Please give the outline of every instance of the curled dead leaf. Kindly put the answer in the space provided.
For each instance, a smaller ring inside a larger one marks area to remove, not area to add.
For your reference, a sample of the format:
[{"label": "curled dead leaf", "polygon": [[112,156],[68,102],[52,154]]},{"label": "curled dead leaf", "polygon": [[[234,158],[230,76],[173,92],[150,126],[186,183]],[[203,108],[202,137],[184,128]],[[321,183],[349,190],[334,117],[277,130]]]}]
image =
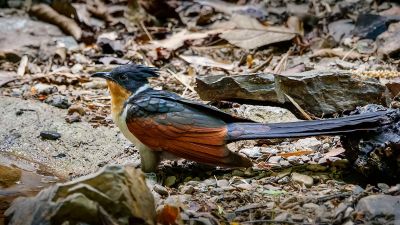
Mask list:
[{"label": "curled dead leaf", "polygon": [[45,4],[37,4],[33,6],[32,6],[30,10],[30,14],[31,13],[35,16],[41,20],[51,23],[58,26],[62,30],[66,33],[72,35],[76,40],[80,40],[82,36],[82,30],[74,20],[60,14],[52,8],[49,6]]},{"label": "curled dead leaf", "polygon": [[353,51],[343,51],[345,50],[341,48],[329,49],[325,48],[327,49],[322,49],[315,51],[314,52],[310,57],[312,58],[319,57],[337,57],[351,59],[358,59],[362,57],[363,55]]}]

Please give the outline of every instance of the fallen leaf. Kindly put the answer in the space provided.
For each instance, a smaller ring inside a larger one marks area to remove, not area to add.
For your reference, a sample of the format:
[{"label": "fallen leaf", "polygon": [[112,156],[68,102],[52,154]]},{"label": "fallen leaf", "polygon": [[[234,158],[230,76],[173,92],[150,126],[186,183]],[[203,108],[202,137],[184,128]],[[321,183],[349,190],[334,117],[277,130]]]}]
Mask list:
[{"label": "fallen leaf", "polygon": [[226,70],[233,70],[234,68],[234,64],[230,64],[220,63],[208,58],[200,56],[186,56],[180,55],[179,57],[185,61],[191,64],[199,65],[202,66],[213,67],[222,68]]},{"label": "fallen leaf", "polygon": [[310,154],[314,152],[315,151],[305,150],[300,150],[302,151],[291,152],[283,153],[279,153],[278,156],[280,156],[284,158],[287,158],[291,156],[300,156]]},{"label": "fallen leaf", "polygon": [[31,7],[30,12],[41,20],[54,24],[60,27],[64,32],[73,36],[76,40],[80,40],[82,35],[82,31],[78,24],[72,19],[60,14],[52,8],[49,6],[45,4],[36,4]]},{"label": "fallen leaf", "polygon": [[232,30],[224,32],[219,36],[226,40],[230,43],[239,47],[246,49],[253,49],[275,43],[283,42],[292,40],[296,35],[293,31],[284,27],[271,27],[263,26],[257,19],[251,18],[247,16],[234,14],[231,19],[231,22],[234,22],[237,28]]},{"label": "fallen leaf", "polygon": [[321,57],[337,57],[351,59],[358,59],[362,57],[363,57],[363,55],[353,51],[345,51],[341,48],[337,48],[333,49],[321,49],[313,52],[313,53],[310,57],[310,58]]},{"label": "fallen leaf", "polygon": [[153,41],[152,43],[159,47],[161,47],[172,50],[175,50],[183,46],[184,42],[187,40],[202,39],[208,37],[209,35],[216,34],[220,33],[224,31],[223,29],[210,30],[205,32],[191,32],[185,29],[183,29],[183,30],[175,34],[164,40],[160,41]]},{"label": "fallen leaf", "polygon": [[161,210],[157,212],[157,222],[162,224],[164,225],[168,225],[181,224],[180,211],[177,207],[169,205],[164,205],[164,206]]},{"label": "fallen leaf", "polygon": [[323,158],[325,158],[337,156],[343,153],[344,151],[345,153],[345,149],[344,148],[336,147],[338,148],[334,148],[330,150],[330,151],[325,154]]},{"label": "fallen leaf", "polygon": [[0,87],[1,87],[6,84],[17,79],[16,74],[13,72],[0,71]]}]

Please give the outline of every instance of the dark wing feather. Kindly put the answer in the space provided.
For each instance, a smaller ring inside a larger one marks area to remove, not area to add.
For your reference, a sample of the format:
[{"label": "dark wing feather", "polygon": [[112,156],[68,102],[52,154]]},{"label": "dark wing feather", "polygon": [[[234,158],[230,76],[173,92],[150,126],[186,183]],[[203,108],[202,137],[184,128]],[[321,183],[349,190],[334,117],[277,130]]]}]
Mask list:
[{"label": "dark wing feather", "polygon": [[143,94],[150,94],[155,97],[171,101],[178,102],[184,105],[191,107],[214,117],[220,119],[226,123],[241,122],[254,122],[254,121],[247,119],[235,116],[232,115],[224,112],[215,107],[198,102],[185,99],[173,93],[167,92],[166,91],[150,90],[150,91],[146,93],[146,92]]}]

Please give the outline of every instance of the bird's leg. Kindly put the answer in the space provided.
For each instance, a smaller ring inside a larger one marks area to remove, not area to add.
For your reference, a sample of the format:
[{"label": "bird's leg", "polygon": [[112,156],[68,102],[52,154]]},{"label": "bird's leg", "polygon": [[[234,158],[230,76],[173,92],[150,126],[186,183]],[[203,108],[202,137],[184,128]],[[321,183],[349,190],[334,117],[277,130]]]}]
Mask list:
[{"label": "bird's leg", "polygon": [[140,145],[136,147],[138,147],[141,159],[141,167],[142,171],[146,173],[150,173],[155,172],[160,161],[160,153],[156,151],[154,151],[145,145],[141,144]]}]

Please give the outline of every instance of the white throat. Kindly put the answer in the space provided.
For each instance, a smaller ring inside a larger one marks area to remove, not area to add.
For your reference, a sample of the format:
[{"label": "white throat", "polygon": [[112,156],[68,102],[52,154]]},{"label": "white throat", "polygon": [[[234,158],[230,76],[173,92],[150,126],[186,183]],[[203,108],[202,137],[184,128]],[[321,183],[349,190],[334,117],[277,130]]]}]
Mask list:
[{"label": "white throat", "polygon": [[137,95],[137,94],[146,90],[150,88],[150,85],[148,84],[144,84],[144,85],[138,88],[132,95],[133,96]]}]

